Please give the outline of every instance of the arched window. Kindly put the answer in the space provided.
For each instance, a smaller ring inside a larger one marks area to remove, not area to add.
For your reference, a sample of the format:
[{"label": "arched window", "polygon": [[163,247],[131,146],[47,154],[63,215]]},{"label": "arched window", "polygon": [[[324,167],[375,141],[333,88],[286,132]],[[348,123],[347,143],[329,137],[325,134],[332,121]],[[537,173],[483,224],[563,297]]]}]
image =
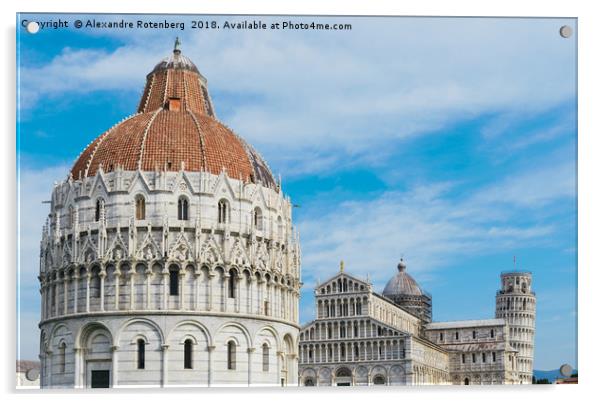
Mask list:
[{"label": "arched window", "polygon": [[229,341],[227,345],[227,368],[230,370],[235,370],[236,368],[236,345],[234,341]]},{"label": "arched window", "polygon": [[472,333],[472,338],[475,339],[476,339],[476,331],[473,330]]},{"label": "arched window", "polygon": [[262,210],[258,207],[257,206],[254,210],[253,215],[253,223],[254,227],[258,230],[263,230],[263,221]]},{"label": "arched window", "polygon": [[101,284],[99,272],[99,267],[94,267],[91,273],[89,292],[90,290],[90,297],[95,298],[99,298],[100,296]]},{"label": "arched window", "polygon": [[140,369],[144,369],[145,367],[145,341],[142,339],[138,339],[137,344],[137,368]]},{"label": "arched window", "polygon": [[218,223],[226,223],[228,220],[228,202],[223,199],[218,202]]},{"label": "arched window", "polygon": [[173,296],[177,296],[179,293],[179,270],[176,266],[172,266],[169,271],[169,283],[170,295]]},{"label": "arched window", "polygon": [[262,361],[263,371],[269,371],[269,345],[268,347],[267,343],[264,343],[262,347]]},{"label": "arched window", "polygon": [[188,220],[189,218],[189,208],[188,199],[183,196],[178,199],[178,220]]},{"label": "arched window", "polygon": [[490,331],[490,337],[493,338],[494,336],[494,331],[492,328]]},{"label": "arched window", "polygon": [[495,362],[496,362],[496,352],[492,352],[492,361]]},{"label": "arched window", "polygon": [[144,220],[145,218],[145,199],[143,195],[137,195],[135,199],[136,213],[136,219],[139,220]]},{"label": "arched window", "polygon": [[193,369],[192,362],[193,344],[191,339],[187,339],[184,343],[184,369]]},{"label": "arched window", "polygon": [[228,293],[228,297],[231,298],[235,298],[236,296],[236,289],[237,275],[237,271],[233,269],[232,268],[229,272]]},{"label": "arched window", "polygon": [[507,299],[507,309],[510,309],[510,299]]},{"label": "arched window", "polygon": [[526,300],[523,300],[523,310],[526,310]]},{"label": "arched window", "polygon": [[66,367],[66,343],[62,342],[59,347],[59,367],[60,373],[65,373]]},{"label": "arched window", "polygon": [[95,212],[95,220],[96,222],[100,221],[101,217],[101,212],[104,212],[104,201],[102,198],[98,198],[96,201]]}]

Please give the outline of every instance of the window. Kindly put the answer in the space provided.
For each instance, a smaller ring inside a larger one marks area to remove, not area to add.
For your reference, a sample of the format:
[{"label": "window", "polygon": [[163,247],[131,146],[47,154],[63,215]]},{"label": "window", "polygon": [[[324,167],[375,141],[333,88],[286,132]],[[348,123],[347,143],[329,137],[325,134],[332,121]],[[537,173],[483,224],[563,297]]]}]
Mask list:
[{"label": "window", "polygon": [[484,353],[482,353],[482,362],[485,363],[486,363],[486,354]]},{"label": "window", "polygon": [[476,363],[476,356],[473,352],[472,357],[472,363]]},{"label": "window", "polygon": [[269,315],[269,303],[268,301],[264,301],[264,315]]},{"label": "window", "polygon": [[466,361],[465,362],[466,358],[465,360],[465,354],[462,354],[462,361],[463,365]]},{"label": "window", "polygon": [[236,296],[236,286],[237,274],[236,270],[232,269],[229,271],[228,292],[228,297],[231,298],[235,298]]},{"label": "window", "polygon": [[236,345],[234,341],[229,341],[227,345],[227,368],[230,370],[235,370],[236,368]]},{"label": "window", "polygon": [[181,102],[180,98],[169,98],[168,103],[168,110],[173,111],[180,111],[181,107]]},{"label": "window", "polygon": [[170,296],[177,296],[179,293],[179,271],[177,267],[171,267],[169,273],[169,286]]},{"label": "window", "polygon": [[192,369],[192,360],[193,344],[191,339],[187,339],[184,343],[184,368],[187,369]]},{"label": "window", "polygon": [[465,378],[464,383],[464,385],[469,385],[470,383],[469,379],[467,378]]},{"label": "window", "polygon": [[137,368],[140,369],[144,369],[145,367],[145,341],[142,339],[138,339],[137,344]]},{"label": "window", "polygon": [[254,209],[253,216],[253,223],[254,227],[258,230],[263,230],[263,221],[261,208],[257,207]]},{"label": "window", "polygon": [[96,222],[100,221],[101,217],[101,211],[104,212],[104,201],[102,198],[98,198],[96,202],[95,213],[95,220]]},{"label": "window", "polygon": [[312,378],[308,378],[307,380],[306,378],[304,385],[307,386],[315,386],[314,381]]},{"label": "window", "polygon": [[507,304],[506,308],[509,309],[510,309],[510,299],[507,299]]},{"label": "window", "polygon": [[59,347],[59,367],[60,373],[65,373],[66,365],[66,343],[62,342]]},{"label": "window", "polygon": [[144,220],[145,218],[145,200],[144,196],[140,195],[138,195],[135,200],[136,216],[136,220]]},{"label": "window", "polygon": [[100,281],[99,268],[95,267],[92,271],[91,273],[89,289],[91,299],[92,298],[99,298],[100,296]]},{"label": "window", "polygon": [[494,336],[494,331],[492,328],[490,332],[490,337],[493,338]]},{"label": "window", "polygon": [[459,334],[456,330],[455,335],[455,340],[458,340],[459,338]]},{"label": "window", "polygon": [[228,204],[226,200],[223,199],[218,202],[218,223],[226,223],[228,219]]},{"label": "window", "polygon": [[472,333],[472,338],[475,339],[476,339],[476,331],[473,330]]},{"label": "window", "polygon": [[526,310],[526,300],[523,300],[523,310]]},{"label": "window", "polygon": [[440,333],[439,336],[439,341],[443,341],[443,333]]},{"label": "window", "polygon": [[263,371],[267,372],[268,370],[269,372],[269,346],[265,342],[262,347],[262,361]]},{"label": "window", "polygon": [[189,216],[189,208],[188,201],[186,197],[180,197],[178,200],[178,220],[188,220]]},{"label": "window", "polygon": [[496,353],[494,352],[492,352],[492,361],[495,362],[496,362]]}]

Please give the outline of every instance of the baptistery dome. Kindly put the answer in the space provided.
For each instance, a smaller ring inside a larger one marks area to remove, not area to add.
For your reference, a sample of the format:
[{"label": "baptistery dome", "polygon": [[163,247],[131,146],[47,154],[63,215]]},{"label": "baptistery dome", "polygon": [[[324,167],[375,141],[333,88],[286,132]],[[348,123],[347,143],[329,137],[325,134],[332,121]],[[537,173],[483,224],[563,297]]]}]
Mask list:
[{"label": "baptistery dome", "polygon": [[101,167],[106,173],[116,169],[152,171],[158,169],[170,171],[186,170],[191,171],[205,171],[218,175],[223,169],[230,178],[259,183],[275,190],[276,183],[265,161],[251,146],[215,118],[213,105],[207,87],[207,81],[199,72],[196,66],[176,48],[171,56],[164,59],[147,75],[145,87],[136,113],[117,124],[95,139],[81,154],[70,172],[75,179],[96,174]]},{"label": "baptistery dome", "polygon": [[283,194],[264,160],[248,143],[216,119],[206,80],[192,61],[183,55],[177,42],[172,54],[157,64],[148,75],[137,111],[99,136],[79,155],[66,180],[54,185],[48,218],[42,233],[39,280],[42,303],[40,329],[41,387],[81,387],[235,385],[284,385],[297,383],[298,305],[301,284],[299,238],[293,226],[291,200]]}]

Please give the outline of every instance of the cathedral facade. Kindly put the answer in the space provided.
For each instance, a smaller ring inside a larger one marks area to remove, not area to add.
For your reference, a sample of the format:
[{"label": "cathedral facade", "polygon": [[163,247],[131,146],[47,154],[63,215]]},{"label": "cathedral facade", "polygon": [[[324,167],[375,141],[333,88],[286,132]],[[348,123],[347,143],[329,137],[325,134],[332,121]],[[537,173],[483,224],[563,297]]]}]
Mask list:
[{"label": "cathedral facade", "polygon": [[432,299],[407,272],[405,262],[398,263],[398,272],[387,284],[382,294],[375,292],[370,281],[356,278],[344,272],[342,262],[340,273],[315,287],[316,319],[301,328],[299,350],[299,383],[303,386],[389,385],[500,384],[531,384],[535,323],[535,295],[531,290],[531,274],[526,272],[510,272],[501,274],[502,288],[496,296],[496,318],[492,319],[443,322],[432,322]]},{"label": "cathedral facade", "polygon": [[91,142],[76,161],[67,179],[55,185],[51,198],[50,211],[42,234],[39,282],[42,302],[40,329],[41,388],[121,387],[142,386],[274,385],[297,384],[298,312],[300,281],[300,254],[298,238],[292,224],[292,205],[262,157],[240,137],[217,120],[205,79],[180,49],[177,41],[172,55],[161,61],[148,75],[137,111]]}]

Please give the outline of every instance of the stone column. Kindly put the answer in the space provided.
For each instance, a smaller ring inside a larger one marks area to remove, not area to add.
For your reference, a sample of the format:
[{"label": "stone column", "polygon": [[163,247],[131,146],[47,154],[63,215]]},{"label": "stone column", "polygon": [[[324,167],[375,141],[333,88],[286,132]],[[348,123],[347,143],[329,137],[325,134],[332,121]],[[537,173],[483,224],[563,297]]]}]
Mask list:
[{"label": "stone column", "polygon": [[105,282],[106,272],[104,265],[103,265],[99,273],[100,281],[100,311],[104,311],[105,310],[104,303],[105,296],[104,286]]},{"label": "stone column", "polygon": [[54,298],[54,315],[55,317],[59,315],[59,310],[58,291],[58,284],[59,280],[58,277],[58,273],[56,278],[53,282],[53,287],[54,295],[53,300]]},{"label": "stone column", "polygon": [[248,357],[248,385],[251,385],[252,383],[252,359],[253,353],[255,350],[255,348],[249,348],[247,349]]},{"label": "stone column", "polygon": [[163,301],[162,299],[163,310],[167,310],[169,309],[168,290],[167,286],[168,284],[169,276],[169,272],[166,268],[165,265],[162,271],[162,275]]},{"label": "stone column", "polygon": [[195,293],[194,300],[195,310],[198,310],[197,311],[201,309],[200,302],[200,285],[201,271],[197,269],[196,268],[194,273],[195,279]]},{"label": "stone column", "polygon": [[129,273],[130,285],[129,287],[130,291],[129,290],[130,296],[130,310],[134,310],[135,308],[135,275],[136,277],[135,268],[136,264],[134,262],[130,267]]},{"label": "stone column", "polygon": [[111,348],[111,354],[112,358],[111,365],[111,387],[115,388],[116,387],[118,386],[118,346],[113,345]]},{"label": "stone column", "polygon": [[208,386],[211,386],[212,380],[212,352],[215,350],[215,346],[209,346],[207,347],[208,355]]},{"label": "stone column", "polygon": [[230,274],[226,272],[223,276],[223,280],[221,284],[221,297],[222,295],[221,301],[222,305],[221,306],[221,311],[227,311],[228,292],[228,289],[225,289],[229,286],[229,281],[232,280]]},{"label": "stone column", "polygon": [[238,314],[240,311],[241,289],[241,283],[242,275],[239,274],[234,276],[230,279],[235,281],[235,293],[236,291],[235,298],[235,310]]},{"label": "stone column", "polygon": [[149,310],[152,308],[151,299],[151,289],[152,275],[153,275],[151,266],[150,265],[150,261],[148,266],[146,270],[145,271],[145,276],[146,298],[146,309]]},{"label": "stone column", "polygon": [[80,359],[80,357],[82,349],[77,347],[73,347],[74,359],[74,388],[81,388],[82,386],[82,367]]},{"label": "stone column", "polygon": [[90,312],[90,289],[91,273],[89,269],[87,270],[86,279],[86,312]]},{"label": "stone column", "polygon": [[183,284],[185,276],[185,268],[181,267],[178,272],[178,309],[183,311],[184,307],[184,286]]},{"label": "stone column", "polygon": [[168,383],[168,349],[169,345],[167,344],[163,344],[161,345],[162,355],[162,370],[161,383],[161,387],[166,387]]},{"label": "stone column", "polygon": [[79,267],[77,267],[73,277],[74,283],[74,308],[73,306],[74,313],[78,313],[78,298],[79,278],[80,278],[79,273]]},{"label": "stone column", "polygon": [[207,310],[211,312],[213,305],[213,278],[215,277],[215,273],[213,271],[209,271],[211,272],[208,272],[208,303]]},{"label": "stone column", "polygon": [[64,306],[63,307],[63,313],[65,316],[68,312],[68,288],[69,280],[66,273],[64,274],[63,283],[63,302]]},{"label": "stone column", "polygon": [[115,297],[115,310],[118,311],[119,309],[120,304],[119,300],[120,296],[119,294],[120,280],[121,274],[120,270],[118,266],[117,267],[116,265],[114,274],[115,278],[115,293],[114,291]]}]

